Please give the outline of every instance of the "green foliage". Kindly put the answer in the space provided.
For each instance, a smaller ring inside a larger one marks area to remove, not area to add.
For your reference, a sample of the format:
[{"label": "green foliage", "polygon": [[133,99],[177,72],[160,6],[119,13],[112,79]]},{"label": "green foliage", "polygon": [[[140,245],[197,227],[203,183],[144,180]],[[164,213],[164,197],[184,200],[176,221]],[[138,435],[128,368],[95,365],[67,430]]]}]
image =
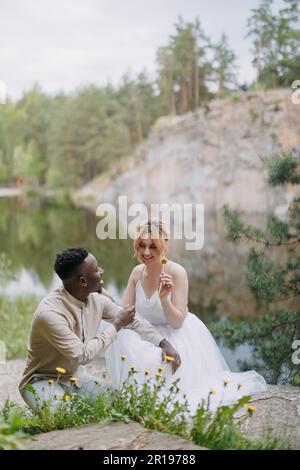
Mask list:
[{"label": "green foliage", "polygon": [[[107,85],[100,87],[89,85],[67,96],[60,93],[54,96],[47,96],[37,85],[26,92],[16,104],[8,100],[0,109],[0,183],[14,183],[17,177],[23,177],[26,186],[45,186],[55,189],[78,187],[100,174],[118,166],[121,159],[132,152],[135,147],[147,137],[152,126],[159,117],[170,114],[180,114],[193,110],[202,104],[207,110],[207,102],[211,97],[224,95],[237,89],[236,66],[236,57],[229,45],[226,34],[222,34],[219,42],[214,45],[204,31],[198,18],[187,23],[180,16],[174,25],[174,32],[164,46],[158,48],[156,77],[151,78],[145,70],[135,75],[125,74],[118,86]],[[265,89],[277,86],[290,86],[300,75],[300,57],[299,6],[297,0],[284,0],[285,5],[276,15],[272,10],[273,0],[262,0],[261,5],[253,10],[248,22],[249,36],[253,37],[254,49],[254,64],[257,70],[257,82],[253,85],[255,89]],[[256,116],[252,110],[253,121]]]},{"label": "green foliage", "polygon": [[285,154],[263,159],[264,162],[269,171],[268,179],[268,183],[273,186],[281,185],[288,182],[294,185],[300,184],[300,175],[298,171],[300,167],[300,157],[290,153],[289,154]]},{"label": "green foliage", "polygon": [[252,9],[252,15],[248,20],[248,36],[253,37],[253,54],[254,56],[253,63],[257,71],[257,82],[262,84],[269,88],[274,88],[278,86],[290,86],[293,81],[299,79],[300,65],[299,56],[300,44],[299,15],[299,4],[298,0],[283,0],[285,5],[275,14],[273,7],[273,0],[261,0],[260,5],[256,8]]},{"label": "green foliage", "polygon": [[[243,369],[256,368],[269,376],[268,381],[272,383],[280,382],[299,385],[299,369],[292,361],[292,345],[293,341],[300,338],[300,314],[299,310],[300,272],[299,246],[300,242],[300,216],[299,199],[295,198],[290,204],[285,219],[280,220],[272,214],[267,217],[267,222],[264,229],[255,228],[243,222],[240,215],[235,211],[231,211],[228,207],[224,207],[224,215],[227,231],[227,238],[234,242],[246,241],[250,245],[246,266],[246,278],[249,286],[256,299],[257,303],[264,306],[266,314],[262,317],[252,322],[227,322],[212,327],[215,334],[223,338],[232,347],[246,342],[252,346],[254,355],[253,364],[244,363]],[[299,157],[292,154],[284,154],[268,157],[263,159],[268,171],[268,181],[271,186],[282,185],[288,183],[295,185],[300,183],[299,177],[300,161]],[[272,251],[280,249],[282,254],[280,263],[275,263],[272,258]],[[286,308],[282,310],[282,302]]]},{"label": "green foliage", "polygon": [[26,435],[22,429],[26,423],[23,410],[20,410],[11,403],[7,402],[2,410],[0,420],[0,450],[24,450],[25,448],[20,439]]},{"label": "green foliage", "polygon": [[252,349],[252,359],[243,362],[239,361],[239,367],[243,370],[250,370],[254,369],[262,373],[268,382],[273,384],[280,383],[285,384],[298,385],[299,375],[299,367],[292,360],[292,342],[300,337],[300,311],[290,312],[286,310],[282,310],[263,315],[261,318],[253,320],[235,319],[233,320],[227,319],[223,322],[215,323],[210,325],[210,330],[216,339],[222,339],[223,343],[231,349],[241,344],[245,344]]},{"label": "green foliage", "polygon": [[[249,409],[247,413],[237,419],[236,413],[242,411],[244,406],[248,407],[249,396],[245,396],[232,406],[222,406],[213,414],[209,409],[209,396],[206,404],[204,400],[189,423],[187,417],[188,405],[186,401],[179,398],[178,380],[174,382],[167,392],[162,393],[165,382],[165,378],[158,378],[154,379],[146,376],[143,384],[138,384],[134,378],[135,371],[131,371],[127,379],[119,391],[107,391],[102,393],[94,400],[74,393],[69,395],[67,402],[64,397],[54,410],[51,399],[42,403],[35,414],[18,406],[11,402],[7,402],[1,413],[3,423],[9,423],[12,416],[18,416],[19,421],[14,424],[13,432],[25,432],[30,435],[42,432],[48,432],[55,429],[63,429],[95,422],[114,421],[137,421],[147,428],[153,429],[170,434],[177,435],[213,449],[275,449],[287,447],[285,442],[273,436],[263,439],[246,438],[240,430],[240,426],[245,419],[250,418],[255,410]],[[35,395],[33,387],[29,385],[27,389]]]},{"label": "green foliage", "polygon": [[31,320],[34,312],[39,301],[34,296],[18,297],[15,299],[10,299],[1,294],[0,299],[0,340],[5,342],[6,346],[6,359],[19,358],[26,356],[26,351]]},{"label": "green foliage", "polygon": [[247,437],[243,434],[240,428],[241,424],[248,418],[247,414],[242,415],[238,420],[238,425],[235,419],[235,415],[240,411],[242,407],[246,405],[250,397],[245,395],[235,404],[231,406],[222,406],[218,408],[215,414],[207,410],[204,404],[199,407],[193,419],[193,427],[191,431],[192,440],[197,444],[211,449],[220,450],[225,449],[230,450],[270,450],[287,447],[285,443],[279,438],[266,434],[263,438],[259,439]]},{"label": "green foliage", "polygon": [[236,88],[237,84],[236,65],[236,57],[234,53],[231,49],[228,44],[228,39],[226,35],[222,34],[220,41],[214,46],[214,55],[212,67],[213,71],[213,77],[215,80],[217,85],[218,95],[221,95],[229,91],[232,87]]}]

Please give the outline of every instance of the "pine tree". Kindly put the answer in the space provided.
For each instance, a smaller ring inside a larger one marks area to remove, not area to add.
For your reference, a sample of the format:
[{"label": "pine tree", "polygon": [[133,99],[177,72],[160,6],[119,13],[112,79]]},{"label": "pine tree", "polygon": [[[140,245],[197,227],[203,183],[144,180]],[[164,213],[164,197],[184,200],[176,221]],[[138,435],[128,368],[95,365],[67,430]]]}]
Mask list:
[{"label": "pine tree", "polygon": [[[240,332],[232,336],[233,325],[228,324],[222,332],[237,341],[249,341],[260,352],[258,356],[273,367],[272,381],[280,380],[297,384],[300,379],[298,368],[291,361],[293,340],[300,339],[300,307],[299,303],[300,285],[300,198],[295,197],[290,204],[286,220],[282,220],[274,215],[268,215],[265,229],[254,227],[244,222],[238,212],[230,210],[226,205],[224,209],[224,216],[227,227],[227,238],[234,242],[246,242],[251,244],[246,265],[246,278],[249,286],[256,299],[257,303],[264,308],[265,314],[261,319],[251,323],[242,322]],[[295,185],[300,185],[300,157],[293,154],[284,154],[278,156],[268,157],[263,159],[265,165],[268,170],[268,182],[270,186],[275,186],[288,184]],[[284,257],[285,261],[278,263],[273,260],[271,254],[274,249],[284,251]],[[258,360],[256,366],[261,367]]]},{"label": "pine tree", "polygon": [[247,26],[249,30],[247,36],[253,37],[253,43],[254,47],[253,52],[254,57],[253,62],[257,72],[257,77],[256,81],[267,87],[288,86],[295,80],[299,78],[300,66],[300,41],[299,18],[299,0],[284,0],[285,6],[279,10],[278,15],[273,12],[273,0],[261,0],[259,7],[252,9],[252,15],[248,20]]},{"label": "pine tree", "polygon": [[222,95],[222,94],[230,89],[230,85],[236,87],[237,83],[236,66],[236,57],[234,53],[230,48],[228,44],[228,40],[226,35],[222,34],[220,41],[214,47],[213,45],[214,53],[213,62],[212,66],[213,72],[213,78],[216,82],[217,86],[217,92],[218,96]]}]

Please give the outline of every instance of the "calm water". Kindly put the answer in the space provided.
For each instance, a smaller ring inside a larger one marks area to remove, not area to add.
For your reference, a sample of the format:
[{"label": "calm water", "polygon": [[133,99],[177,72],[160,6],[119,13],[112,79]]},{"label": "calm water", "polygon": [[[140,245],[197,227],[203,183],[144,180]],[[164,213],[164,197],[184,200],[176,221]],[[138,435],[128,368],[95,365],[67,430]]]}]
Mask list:
[{"label": "calm water", "polygon": [[[37,201],[25,202],[12,199],[0,199],[0,253],[4,252],[12,263],[13,279],[6,281],[1,279],[0,292],[13,297],[26,293],[34,293],[42,297],[61,283],[53,271],[53,264],[56,253],[66,247],[80,245],[85,247],[97,257],[99,263],[105,270],[104,279],[105,287],[112,292],[116,299],[120,300],[132,268],[136,263],[133,253],[131,240],[110,240],[100,241],[96,235],[96,227],[98,220],[94,214],[85,210],[63,207],[43,206]],[[171,242],[168,257],[180,263],[186,268],[189,278],[189,310],[201,318],[206,324],[213,321],[221,321],[226,317],[234,317],[239,316],[255,318],[262,313],[257,308],[244,279],[244,267],[248,248],[244,245],[235,245],[225,240],[225,230],[221,215],[210,216],[205,215],[205,240],[203,249],[199,251],[186,251],[182,241]],[[232,351],[220,344],[227,361],[233,370],[238,370],[237,360],[250,360],[251,350],[246,343]],[[260,224],[264,218],[252,220],[246,219],[250,222]]]}]

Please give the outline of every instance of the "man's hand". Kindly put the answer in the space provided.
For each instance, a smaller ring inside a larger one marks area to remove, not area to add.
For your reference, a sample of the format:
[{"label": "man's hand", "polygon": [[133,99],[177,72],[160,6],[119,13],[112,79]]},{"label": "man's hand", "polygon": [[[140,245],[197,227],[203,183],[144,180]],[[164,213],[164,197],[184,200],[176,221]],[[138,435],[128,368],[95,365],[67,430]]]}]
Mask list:
[{"label": "man's hand", "polygon": [[121,310],[117,316],[116,320],[113,323],[117,331],[133,322],[135,315],[135,305],[131,306],[129,306]]},{"label": "man's hand", "polygon": [[181,364],[181,359],[178,353],[171,344],[170,342],[165,339],[163,339],[160,343],[159,345],[162,349],[162,357],[163,361],[165,360],[165,356],[169,356],[175,359],[171,362],[172,372],[174,374]]}]

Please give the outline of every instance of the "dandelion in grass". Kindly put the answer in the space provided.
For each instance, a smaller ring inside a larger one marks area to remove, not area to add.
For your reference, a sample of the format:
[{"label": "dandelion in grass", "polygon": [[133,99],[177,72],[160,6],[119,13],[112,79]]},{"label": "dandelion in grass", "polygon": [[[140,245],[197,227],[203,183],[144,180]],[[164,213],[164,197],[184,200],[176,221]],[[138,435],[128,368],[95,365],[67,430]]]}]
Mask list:
[{"label": "dandelion in grass", "polygon": [[214,388],[212,388],[209,393],[209,395],[216,395],[217,393],[216,389]]},{"label": "dandelion in grass", "polygon": [[229,381],[228,379],[224,379],[223,382],[223,390],[220,404],[222,404],[224,396],[224,392],[225,392],[227,385],[228,387]]},{"label": "dandelion in grass", "polygon": [[54,381],[51,379],[49,379],[48,382],[49,385],[53,384]]},{"label": "dandelion in grass", "polygon": [[158,368],[157,369],[160,373],[164,371],[165,369],[165,367],[160,365],[156,367]]},{"label": "dandelion in grass", "polygon": [[148,370],[144,370],[144,374],[145,376],[150,375],[150,371]]},{"label": "dandelion in grass", "polygon": [[66,401],[70,401],[71,400],[71,396],[67,394],[63,396],[63,400]]},{"label": "dandelion in grass", "polygon": [[62,376],[60,375],[66,374],[66,370],[64,368],[60,367],[56,367],[57,377],[56,382],[56,386],[58,385],[60,377]]},{"label": "dandelion in grass", "polygon": [[74,377],[70,377],[70,379],[69,379],[71,383],[75,383],[78,382],[78,378]]},{"label": "dandelion in grass", "polygon": [[136,373],[137,373],[137,368],[135,367],[137,366],[131,365],[129,367],[129,374],[132,375]]},{"label": "dandelion in grass", "polygon": [[158,372],[153,375],[155,376],[157,380],[161,378],[164,378],[164,375]]},{"label": "dandelion in grass", "polygon": [[69,380],[71,384],[71,390],[72,392],[74,387],[78,381],[78,378],[76,377],[70,377]]},{"label": "dandelion in grass", "polygon": [[256,407],[250,404],[245,404],[244,407],[251,415],[256,411]]},{"label": "dandelion in grass", "polygon": [[125,354],[121,354],[120,357],[120,358],[122,362],[120,373],[119,384],[119,388],[120,390],[122,379],[123,369],[124,363],[127,359],[127,356]]}]

